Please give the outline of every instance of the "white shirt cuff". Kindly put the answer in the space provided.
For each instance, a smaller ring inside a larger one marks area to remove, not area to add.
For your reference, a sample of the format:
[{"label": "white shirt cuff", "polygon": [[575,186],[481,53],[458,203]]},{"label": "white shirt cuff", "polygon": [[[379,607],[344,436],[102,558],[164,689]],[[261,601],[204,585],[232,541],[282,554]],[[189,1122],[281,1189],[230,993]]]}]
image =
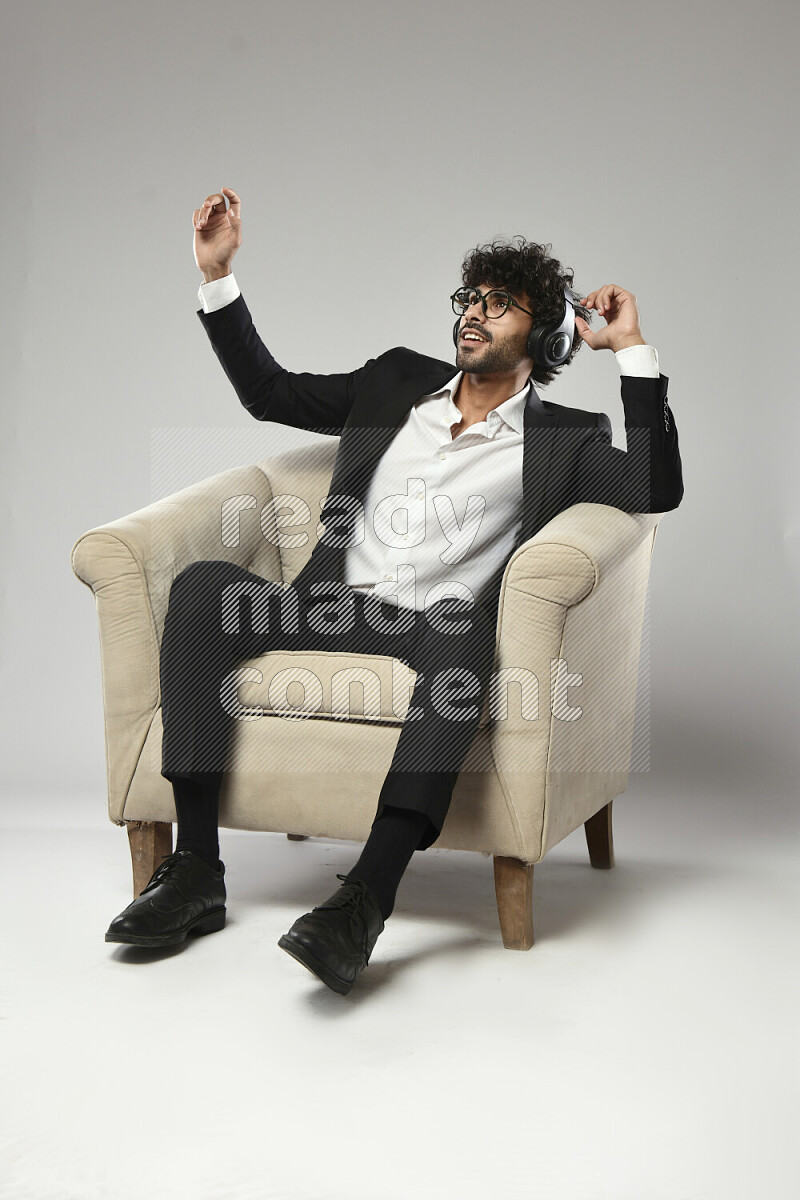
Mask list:
[{"label": "white shirt cuff", "polygon": [[647,345],[632,345],[614,353],[622,375],[657,378],[660,376],[657,351],[653,346]]},{"label": "white shirt cuff", "polygon": [[198,290],[198,298],[206,314],[216,311],[234,301],[241,293],[232,272],[226,276],[201,284]]}]

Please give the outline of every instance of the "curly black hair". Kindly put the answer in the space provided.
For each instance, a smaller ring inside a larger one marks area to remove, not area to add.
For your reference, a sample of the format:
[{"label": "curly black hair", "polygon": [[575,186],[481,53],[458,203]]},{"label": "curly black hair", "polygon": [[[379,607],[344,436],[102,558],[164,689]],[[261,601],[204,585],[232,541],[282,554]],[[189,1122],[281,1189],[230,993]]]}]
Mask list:
[{"label": "curly black hair", "polygon": [[[560,321],[564,311],[564,285],[573,288],[573,272],[550,255],[551,244],[543,245],[528,241],[520,235],[509,241],[497,239],[467,252],[462,267],[462,283],[468,287],[477,287],[482,284],[505,288],[521,298],[526,296],[536,324]],[[547,369],[535,362],[532,377],[535,383],[546,385],[573,359],[583,341],[576,329],[572,351],[562,367]],[[590,311],[580,304],[575,304],[575,313],[590,322]]]}]

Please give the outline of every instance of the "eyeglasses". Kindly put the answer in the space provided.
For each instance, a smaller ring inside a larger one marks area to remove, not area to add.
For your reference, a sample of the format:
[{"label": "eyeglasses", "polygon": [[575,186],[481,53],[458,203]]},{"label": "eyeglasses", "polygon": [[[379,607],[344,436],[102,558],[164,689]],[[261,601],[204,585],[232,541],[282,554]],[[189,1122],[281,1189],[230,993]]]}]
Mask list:
[{"label": "eyeglasses", "polygon": [[493,289],[482,295],[477,289],[463,287],[454,292],[451,298],[452,307],[455,314],[461,316],[473,305],[480,302],[485,316],[490,319],[500,318],[512,305],[528,315],[534,315],[518,303],[508,291],[501,289]]}]

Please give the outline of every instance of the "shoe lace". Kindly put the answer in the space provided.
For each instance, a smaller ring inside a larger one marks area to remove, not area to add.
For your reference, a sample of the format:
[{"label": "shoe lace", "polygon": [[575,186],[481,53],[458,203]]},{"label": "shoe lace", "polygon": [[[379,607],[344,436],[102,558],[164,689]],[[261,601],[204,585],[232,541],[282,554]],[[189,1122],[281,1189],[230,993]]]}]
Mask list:
[{"label": "shoe lace", "polygon": [[340,908],[352,916],[363,920],[364,916],[363,899],[367,889],[367,885],[363,880],[349,878],[345,875],[337,873],[336,878],[342,880],[344,884],[350,884],[350,888],[343,888],[332,898],[320,907],[329,908]]},{"label": "shoe lace", "polygon": [[150,880],[143,890],[145,892],[160,884],[169,874],[185,860],[185,858],[182,853],[176,851],[162,857],[162,861],[155,870]]}]

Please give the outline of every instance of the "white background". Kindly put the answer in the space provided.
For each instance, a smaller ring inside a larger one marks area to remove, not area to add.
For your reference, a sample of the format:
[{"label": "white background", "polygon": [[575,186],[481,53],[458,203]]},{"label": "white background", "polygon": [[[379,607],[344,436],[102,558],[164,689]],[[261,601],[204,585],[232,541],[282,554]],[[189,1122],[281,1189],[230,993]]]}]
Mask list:
[{"label": "white background", "polygon": [[[553,5],[501,0],[378,2],[5,2],[2,11],[2,218],[3,742],[0,758],[7,823],[51,827],[54,796],[62,823],[102,827],[124,870],[124,836],[106,823],[99,648],[91,595],[70,572],[70,547],[84,531],[151,502],[151,438],[163,428],[220,429],[218,455],[175,463],[169,489],[314,436],[252,422],[225,378],[195,314],[200,277],[192,256],[192,210],[224,183],[242,196],[244,242],[233,267],[260,333],[280,363],[293,370],[346,371],[398,343],[444,359],[452,355],[450,304],[464,252],[479,242],[516,233],[551,244],[582,292],[615,281],[638,295],[645,338],[657,347],[679,432],[686,489],[684,503],[661,522],[651,576],[652,770],[633,779],[625,803],[645,848],[672,834],[675,854],[706,832],[698,872],[721,845],[738,861],[760,860],[769,878],[796,835],[798,502],[796,153],[791,128],[796,107],[797,8],[789,2]],[[612,1151],[603,1187],[591,1173],[610,1142],[593,1145],[591,1162],[568,1157],[570,1089],[564,1089],[559,1130],[572,1171],[560,1191],[551,1160],[544,1197],[722,1196],[753,1195],[761,1161],[775,1162],[775,1149],[757,1129],[750,1159],[724,1179],[722,1142],[713,1161],[692,1141],[704,1183],[683,1176],[671,1132],[658,1172],[615,1177]],[[544,396],[622,417],[614,355],[584,349]],[[344,1062],[326,1094],[352,1114],[375,1100],[381,1076],[351,1089]],[[733,937],[719,1012],[727,1012],[738,971],[752,971]],[[740,1036],[751,1050],[772,1019],[755,998]],[[700,1111],[711,1111],[732,1092],[716,1070],[706,1076]],[[428,1088],[418,1135],[436,1145],[437,1099]],[[500,1139],[480,1178],[502,1180],[507,1149]],[[116,898],[106,892],[87,911],[102,933]],[[86,1177],[74,1174],[71,1190],[32,1190],[32,1196],[91,1195]],[[678,1122],[687,1093],[676,1076],[667,1107]],[[400,1142],[414,1148],[415,1089]],[[727,1115],[740,1150],[754,1125]],[[764,929],[788,906],[776,900],[752,935]],[[767,1189],[773,1198],[788,1194],[779,1170]],[[543,1083],[525,1075],[517,1103]],[[179,1077],[163,1082],[173,1103],[182,1092]],[[357,1123],[345,1163],[359,1162]],[[747,909],[750,884],[730,899]],[[783,1104],[769,1123],[774,1132],[788,1113]],[[650,1045],[663,1054],[657,1024]]]}]

